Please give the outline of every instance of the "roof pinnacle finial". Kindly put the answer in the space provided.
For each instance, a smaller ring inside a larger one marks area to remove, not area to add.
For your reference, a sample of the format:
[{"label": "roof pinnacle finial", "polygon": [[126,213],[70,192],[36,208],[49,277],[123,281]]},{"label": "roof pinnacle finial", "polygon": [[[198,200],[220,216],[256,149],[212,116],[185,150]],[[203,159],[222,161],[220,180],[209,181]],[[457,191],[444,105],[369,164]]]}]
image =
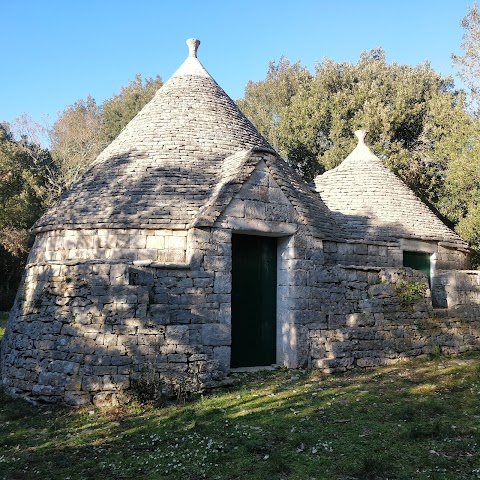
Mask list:
[{"label": "roof pinnacle finial", "polygon": [[189,49],[189,57],[193,57],[197,58],[197,51],[200,44],[200,40],[193,38],[191,38],[186,41],[186,43]]},{"label": "roof pinnacle finial", "polygon": [[368,132],[368,131],[360,129],[354,132],[354,133],[358,140],[358,145],[362,145],[365,144],[365,138]]}]

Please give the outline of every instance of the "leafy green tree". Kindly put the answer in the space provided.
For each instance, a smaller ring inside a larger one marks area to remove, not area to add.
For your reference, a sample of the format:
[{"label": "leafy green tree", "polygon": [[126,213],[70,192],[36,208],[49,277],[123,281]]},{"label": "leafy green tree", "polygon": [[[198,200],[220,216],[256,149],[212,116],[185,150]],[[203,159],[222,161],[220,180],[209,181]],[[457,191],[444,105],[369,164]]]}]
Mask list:
[{"label": "leafy green tree", "polygon": [[238,106],[247,117],[253,122],[257,129],[270,143],[277,150],[281,150],[281,139],[278,132],[278,124],[283,110],[290,105],[292,99],[298,91],[307,86],[311,79],[308,69],[298,62],[291,64],[289,60],[282,56],[278,63],[270,62],[265,80],[256,82],[249,81],[245,89],[245,97],[237,101]]},{"label": "leafy green tree", "polygon": [[[238,101],[241,108],[247,105],[246,114],[283,156],[309,181],[317,174],[338,165],[351,151],[356,143],[352,133],[360,127],[369,131],[369,141],[377,155],[384,158],[389,166],[420,194],[435,203],[436,195],[448,159],[443,148],[441,156],[437,150],[438,141],[468,123],[463,97],[455,91],[451,78],[441,76],[426,63],[416,66],[386,63],[383,49],[379,48],[362,54],[357,64],[325,59],[316,66],[315,75],[310,75],[303,69],[291,69],[287,60],[282,59],[283,70],[296,80],[289,96],[283,95],[285,80],[272,75],[272,64],[264,81],[247,85],[244,99]],[[271,97],[282,99],[271,112],[269,102]],[[269,112],[262,117],[257,112]]]},{"label": "leafy green tree", "polygon": [[470,125],[463,132],[458,132],[456,140],[451,141],[454,145],[446,145],[448,150],[456,149],[456,155],[452,156],[445,171],[445,180],[439,203],[439,210],[456,224],[456,231],[466,240],[470,243],[474,252],[474,263],[480,266],[480,123],[472,119]]},{"label": "leafy green tree", "polygon": [[118,134],[126,125],[151,98],[162,84],[162,80],[159,76],[142,80],[141,75],[136,75],[135,79],[126,86],[122,86],[119,94],[114,95],[106,100],[99,106],[91,96],[77,101],[73,105],[69,106],[59,115],[50,132],[51,148],[53,163],[48,176],[50,188],[50,203],[57,199],[86,169],[98,155]]},{"label": "leafy green tree", "polygon": [[45,207],[44,197],[45,193],[45,175],[46,167],[52,162],[49,153],[39,145],[31,143],[29,139],[25,137],[16,140],[8,124],[0,124],[0,270],[2,274],[0,281],[0,310],[10,308],[27,254],[29,237],[28,230],[43,212]]},{"label": "leafy green tree", "polygon": [[147,78],[143,80],[140,74],[137,74],[134,80],[130,81],[127,86],[121,86],[120,92],[104,101],[102,105],[102,119],[103,123],[102,128],[103,138],[105,143],[110,143],[118,134],[143,107],[147,103],[151,100],[156,92],[163,84],[161,77],[157,75],[155,78]]},{"label": "leafy green tree", "polygon": [[480,14],[476,1],[470,8],[469,6],[467,15],[462,19],[461,24],[464,29],[463,40],[461,47],[464,52],[463,55],[452,54],[452,58],[453,64],[458,68],[460,77],[467,85],[470,89],[473,102],[478,114],[480,96]]}]

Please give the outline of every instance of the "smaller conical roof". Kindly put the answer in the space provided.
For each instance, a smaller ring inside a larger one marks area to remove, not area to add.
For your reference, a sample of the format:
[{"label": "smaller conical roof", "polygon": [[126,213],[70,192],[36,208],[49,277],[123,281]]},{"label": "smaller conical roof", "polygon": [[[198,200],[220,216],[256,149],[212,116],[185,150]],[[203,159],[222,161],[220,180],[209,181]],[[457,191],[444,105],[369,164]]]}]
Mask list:
[{"label": "smaller conical roof", "polygon": [[358,144],[352,152],[339,166],[316,177],[314,183],[324,202],[332,211],[338,223],[343,226],[349,238],[375,241],[393,241],[402,238],[448,242],[464,248],[468,244],[441,221],[394,173],[389,170],[364,142],[366,132],[360,130],[355,133],[358,139]]}]

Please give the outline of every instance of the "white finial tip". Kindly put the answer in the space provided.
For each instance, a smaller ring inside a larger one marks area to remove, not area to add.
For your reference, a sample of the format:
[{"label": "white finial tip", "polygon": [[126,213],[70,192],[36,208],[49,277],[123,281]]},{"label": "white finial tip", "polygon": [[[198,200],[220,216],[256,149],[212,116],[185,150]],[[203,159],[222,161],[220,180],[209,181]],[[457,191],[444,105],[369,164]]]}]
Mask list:
[{"label": "white finial tip", "polygon": [[189,57],[197,57],[197,51],[200,44],[200,40],[193,38],[191,38],[187,40],[186,43],[189,49]]},{"label": "white finial tip", "polygon": [[364,142],[365,138],[368,132],[365,130],[358,130],[354,132],[358,140],[358,145],[366,143]]}]

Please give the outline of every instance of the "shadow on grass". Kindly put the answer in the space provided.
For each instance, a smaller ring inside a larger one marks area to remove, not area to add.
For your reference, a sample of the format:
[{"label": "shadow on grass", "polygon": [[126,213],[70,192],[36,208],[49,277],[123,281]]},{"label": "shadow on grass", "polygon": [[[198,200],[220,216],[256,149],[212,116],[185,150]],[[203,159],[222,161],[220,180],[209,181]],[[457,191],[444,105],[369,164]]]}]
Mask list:
[{"label": "shadow on grass", "polygon": [[442,479],[475,478],[480,458],[477,446],[480,442],[478,427],[480,378],[477,354],[457,358],[410,362],[376,371],[324,377],[317,372],[294,373],[281,371],[238,375],[240,383],[234,388],[197,398],[184,404],[167,406],[161,409],[136,404],[110,411],[88,410],[68,411],[60,409],[34,407],[0,396],[0,456],[7,478],[38,479],[51,478],[52,468],[58,478],[78,479],[101,475],[112,478],[179,479],[193,480],[202,479],[390,479],[433,478]]}]

